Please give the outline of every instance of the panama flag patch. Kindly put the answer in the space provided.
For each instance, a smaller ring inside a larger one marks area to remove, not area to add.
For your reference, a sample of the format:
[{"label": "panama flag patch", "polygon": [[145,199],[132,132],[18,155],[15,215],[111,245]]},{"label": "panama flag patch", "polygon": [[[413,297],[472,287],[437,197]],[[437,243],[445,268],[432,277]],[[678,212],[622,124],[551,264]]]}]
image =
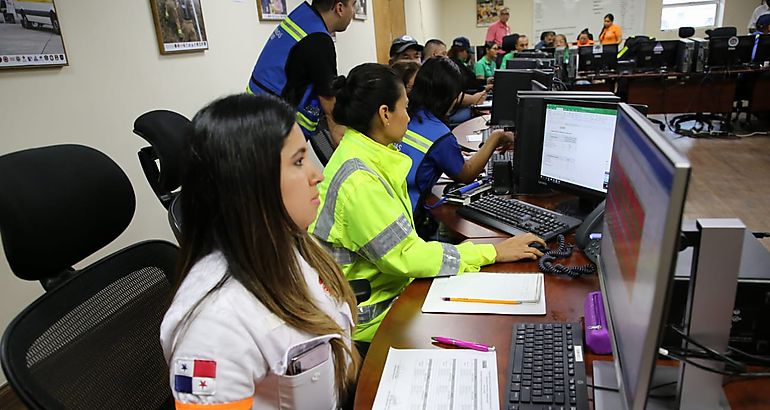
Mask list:
[{"label": "panama flag patch", "polygon": [[177,359],[174,366],[175,387],[175,391],[179,393],[188,393],[196,395],[213,395],[215,392],[216,362],[212,360],[192,359]]}]

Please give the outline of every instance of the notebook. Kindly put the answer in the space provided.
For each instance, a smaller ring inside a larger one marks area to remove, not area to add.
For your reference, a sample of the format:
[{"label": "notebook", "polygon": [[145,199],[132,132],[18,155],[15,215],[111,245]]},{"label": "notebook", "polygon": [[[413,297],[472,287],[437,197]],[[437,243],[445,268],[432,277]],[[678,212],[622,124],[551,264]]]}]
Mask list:
[{"label": "notebook", "polygon": [[[457,276],[434,279],[423,304],[422,313],[462,313],[485,314],[529,315],[546,315],[546,304],[544,278],[542,273],[467,273]],[[443,300],[442,298],[464,298],[494,300],[514,300],[523,302],[519,304],[507,304],[464,302]]]}]

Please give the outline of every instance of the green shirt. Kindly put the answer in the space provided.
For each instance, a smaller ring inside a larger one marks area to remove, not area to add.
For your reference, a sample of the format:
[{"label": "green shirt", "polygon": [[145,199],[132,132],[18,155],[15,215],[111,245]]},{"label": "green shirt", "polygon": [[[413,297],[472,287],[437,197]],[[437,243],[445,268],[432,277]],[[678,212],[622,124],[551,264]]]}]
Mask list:
[{"label": "green shirt", "polygon": [[514,58],[514,53],[516,52],[510,52],[506,54],[505,54],[501,61],[501,68],[505,69],[506,67],[507,69],[507,61],[508,61]]},{"label": "green shirt", "polygon": [[475,63],[475,73],[476,77],[482,77],[482,75],[484,79],[494,76],[494,72],[497,68],[494,60],[490,61],[485,56]]}]

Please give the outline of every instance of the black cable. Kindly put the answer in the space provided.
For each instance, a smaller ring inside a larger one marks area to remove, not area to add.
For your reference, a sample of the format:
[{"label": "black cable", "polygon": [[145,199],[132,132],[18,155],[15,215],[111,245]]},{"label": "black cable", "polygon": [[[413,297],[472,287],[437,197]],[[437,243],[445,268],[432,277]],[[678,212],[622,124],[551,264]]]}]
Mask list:
[{"label": "black cable", "polygon": [[538,264],[540,271],[544,273],[567,275],[572,278],[576,278],[582,275],[595,272],[596,267],[592,264],[568,267],[561,264],[554,264],[553,261],[558,258],[566,258],[572,255],[574,246],[566,244],[565,236],[560,234],[557,238],[558,247],[553,250],[546,250],[543,256],[539,259]]},{"label": "black cable", "polygon": [[721,359],[724,361],[729,363],[744,372],[746,368],[745,364],[736,361],[721,353],[698,342],[685,333],[683,330],[674,325],[669,325],[669,328],[678,334],[684,339],[688,342],[702,349],[709,354]]}]

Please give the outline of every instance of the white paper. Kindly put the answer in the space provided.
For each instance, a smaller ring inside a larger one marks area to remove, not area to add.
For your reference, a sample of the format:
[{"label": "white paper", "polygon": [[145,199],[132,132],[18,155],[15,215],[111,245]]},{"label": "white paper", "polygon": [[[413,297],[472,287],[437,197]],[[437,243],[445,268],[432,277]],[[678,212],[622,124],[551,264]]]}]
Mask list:
[{"label": "white paper", "polygon": [[372,409],[392,410],[410,409],[462,409],[499,410],[498,382],[497,377],[496,353],[457,349],[398,349],[390,348]]},{"label": "white paper", "polygon": [[[542,273],[467,273],[459,276],[444,278],[435,278],[432,283],[422,307],[422,313],[464,313],[487,314],[528,315],[546,315],[546,304],[545,287]],[[479,303],[444,301],[442,297],[456,297],[511,300],[527,300],[534,288],[539,292],[536,303],[508,304]]]},{"label": "white paper", "polygon": [[482,140],[482,135],[480,134],[469,134],[471,135],[467,135],[466,138],[468,142],[481,142]]}]

